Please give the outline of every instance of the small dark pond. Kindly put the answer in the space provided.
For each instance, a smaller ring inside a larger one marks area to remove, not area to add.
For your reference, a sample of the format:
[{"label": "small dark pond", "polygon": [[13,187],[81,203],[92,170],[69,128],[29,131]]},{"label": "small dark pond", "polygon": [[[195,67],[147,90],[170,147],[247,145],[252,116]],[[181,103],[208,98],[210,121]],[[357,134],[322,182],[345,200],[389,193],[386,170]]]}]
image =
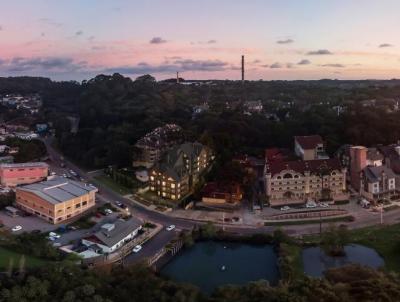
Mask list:
[{"label": "small dark pond", "polygon": [[319,277],[323,276],[323,272],[330,268],[333,268],[343,266],[347,264],[358,264],[375,268],[384,267],[384,260],[374,249],[361,245],[355,244],[352,244],[345,246],[345,257],[333,257],[326,255],[324,251],[319,247],[311,247],[303,249],[302,256],[305,275],[306,274],[313,277]]}]

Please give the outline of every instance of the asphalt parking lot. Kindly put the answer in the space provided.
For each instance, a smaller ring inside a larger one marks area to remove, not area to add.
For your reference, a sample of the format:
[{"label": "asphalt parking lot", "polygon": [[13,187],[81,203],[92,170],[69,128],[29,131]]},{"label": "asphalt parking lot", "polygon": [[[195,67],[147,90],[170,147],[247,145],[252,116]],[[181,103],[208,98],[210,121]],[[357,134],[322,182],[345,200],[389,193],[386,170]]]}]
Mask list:
[{"label": "asphalt parking lot", "polygon": [[22,230],[14,233],[30,232],[34,230],[41,230],[42,232],[46,232],[54,230],[58,228],[58,225],[53,225],[35,216],[21,217],[23,216],[12,217],[6,214],[5,211],[0,211],[0,219],[6,228],[11,228],[17,225],[22,226]]}]

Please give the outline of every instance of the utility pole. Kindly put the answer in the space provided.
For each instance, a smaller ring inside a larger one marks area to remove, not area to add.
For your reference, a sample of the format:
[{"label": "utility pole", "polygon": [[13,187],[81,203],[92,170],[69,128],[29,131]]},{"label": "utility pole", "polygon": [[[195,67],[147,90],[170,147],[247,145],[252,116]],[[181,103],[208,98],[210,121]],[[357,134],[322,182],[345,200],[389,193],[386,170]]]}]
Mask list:
[{"label": "utility pole", "polygon": [[322,235],[322,214],[320,210],[319,213],[319,217],[320,219],[319,224],[319,228],[320,238]]}]

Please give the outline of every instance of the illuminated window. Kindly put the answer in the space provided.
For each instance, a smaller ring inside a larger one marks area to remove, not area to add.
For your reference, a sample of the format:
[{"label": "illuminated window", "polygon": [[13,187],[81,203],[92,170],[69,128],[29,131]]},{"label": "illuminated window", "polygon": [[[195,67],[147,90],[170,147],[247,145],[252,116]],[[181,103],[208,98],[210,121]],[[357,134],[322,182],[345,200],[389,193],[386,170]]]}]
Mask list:
[{"label": "illuminated window", "polygon": [[175,184],[173,183],[171,183],[171,188],[175,188]]}]

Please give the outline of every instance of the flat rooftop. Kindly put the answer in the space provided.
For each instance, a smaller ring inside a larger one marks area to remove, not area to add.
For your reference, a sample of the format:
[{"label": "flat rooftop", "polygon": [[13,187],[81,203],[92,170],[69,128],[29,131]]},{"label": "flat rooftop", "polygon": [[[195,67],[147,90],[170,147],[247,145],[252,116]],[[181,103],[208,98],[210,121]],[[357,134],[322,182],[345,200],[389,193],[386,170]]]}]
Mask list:
[{"label": "flat rooftop", "polygon": [[43,162],[29,162],[27,163],[6,163],[0,164],[0,168],[24,168],[35,167],[39,167],[48,168],[49,167],[47,163]]},{"label": "flat rooftop", "polygon": [[91,192],[95,192],[96,188],[81,182],[70,180],[62,177],[58,177],[51,180],[44,181],[32,184],[17,187],[17,191],[22,191],[29,192],[35,194],[50,203],[55,204],[61,203],[87,194]]}]

